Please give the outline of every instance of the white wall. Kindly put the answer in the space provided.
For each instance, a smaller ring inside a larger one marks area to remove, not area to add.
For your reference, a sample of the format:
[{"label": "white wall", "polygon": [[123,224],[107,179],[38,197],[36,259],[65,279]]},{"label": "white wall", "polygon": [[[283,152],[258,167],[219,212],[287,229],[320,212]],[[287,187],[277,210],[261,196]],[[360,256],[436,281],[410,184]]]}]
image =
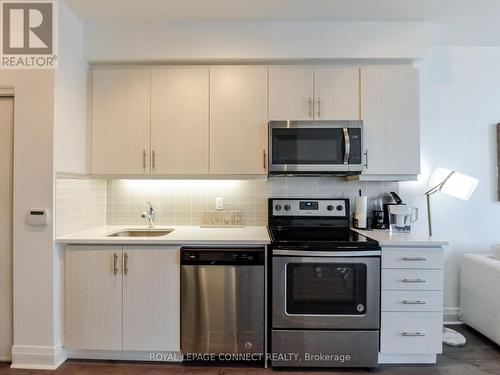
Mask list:
[{"label": "white wall", "polygon": [[[430,45],[427,58],[420,63],[421,81],[421,124],[423,172],[418,183],[402,183],[400,192],[425,210],[424,192],[427,179],[435,167],[442,166],[457,170],[480,179],[480,184],[469,202],[464,202],[440,193],[432,198],[433,220],[433,230],[436,237],[449,240],[451,244],[445,253],[445,311],[452,320],[459,312],[460,302],[460,255],[465,252],[487,252],[491,244],[500,243],[498,224],[500,217],[500,204],[497,197],[497,168],[495,124],[500,121],[500,47],[498,15],[500,11],[500,2],[493,0],[472,1],[462,0],[451,0],[428,25]],[[427,229],[427,220],[421,220],[416,227],[424,233]]]},{"label": "white wall", "polygon": [[423,57],[425,53],[426,39],[425,23],[417,22],[183,22],[169,22],[165,23],[155,22],[139,24],[133,23],[104,25],[100,24],[86,25],[85,54],[89,61],[152,61],[165,60],[256,59],[313,59],[317,58],[330,59],[410,59]]},{"label": "white wall", "polygon": [[[488,251],[491,244],[500,243],[500,231],[498,226],[500,217],[500,204],[497,197],[496,144],[495,124],[500,121],[500,47],[430,47],[427,59],[421,63],[421,117],[423,172],[419,183],[402,183],[400,192],[425,210],[425,201],[423,197],[426,180],[435,167],[441,166],[457,170],[480,179],[480,183],[470,201],[466,202],[441,194],[434,195],[432,199],[433,219],[433,230],[436,237],[449,240],[451,244],[445,254],[445,307],[449,313],[453,313],[460,305],[459,296],[459,261],[461,252]],[[427,220],[421,220],[418,226],[421,231],[427,231]]]},{"label": "white wall", "polygon": [[86,125],[87,103],[87,75],[88,65],[83,55],[84,23],[72,13],[63,2],[59,0],[59,45],[58,68],[55,77],[54,139],[54,168],[56,172],[86,173]]},{"label": "white wall", "polygon": [[54,332],[53,289],[53,228],[51,223],[46,227],[30,227],[25,222],[25,216],[29,208],[53,208],[53,119],[54,97],[54,71],[0,71],[0,87],[12,87],[15,91],[14,126],[13,247],[14,339],[13,360],[19,362],[23,360],[22,355],[16,355],[16,349],[27,349],[53,348],[55,344]]}]

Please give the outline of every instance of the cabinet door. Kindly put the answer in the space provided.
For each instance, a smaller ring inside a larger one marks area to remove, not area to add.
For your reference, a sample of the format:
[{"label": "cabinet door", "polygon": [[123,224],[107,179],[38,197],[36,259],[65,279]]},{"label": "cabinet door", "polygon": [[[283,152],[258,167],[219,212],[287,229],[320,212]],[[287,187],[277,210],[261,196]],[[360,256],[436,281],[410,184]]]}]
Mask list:
[{"label": "cabinet door", "polygon": [[314,69],[314,90],[315,96],[314,117],[318,120],[360,120],[359,81],[359,67],[322,67]]},{"label": "cabinet door", "polygon": [[149,173],[150,131],[150,71],[139,69],[97,69],[92,72],[92,173],[97,174],[138,174]]},{"label": "cabinet door", "polygon": [[268,172],[266,167],[268,107],[267,69],[262,67],[218,67],[210,69],[210,174],[264,174]]},{"label": "cabinet door", "polygon": [[175,247],[150,247],[124,247],[123,306],[123,350],[158,351],[180,351],[180,249]]},{"label": "cabinet door", "polygon": [[151,75],[151,124],[152,172],[158,174],[209,174],[209,68],[179,68],[153,69]]},{"label": "cabinet door", "polygon": [[269,116],[270,120],[309,120],[313,119],[314,108],[313,85],[313,69],[308,67],[275,67],[269,69]]},{"label": "cabinet door", "polygon": [[378,175],[418,175],[420,171],[419,109],[419,94],[418,71],[412,67],[392,66],[372,66],[361,68],[361,112],[364,130],[364,143],[367,153],[367,167],[363,174]]},{"label": "cabinet door", "polygon": [[65,346],[71,348],[93,350],[122,350],[122,275],[120,263],[122,251],[121,247],[87,246],[67,246],[65,252],[66,333]]}]

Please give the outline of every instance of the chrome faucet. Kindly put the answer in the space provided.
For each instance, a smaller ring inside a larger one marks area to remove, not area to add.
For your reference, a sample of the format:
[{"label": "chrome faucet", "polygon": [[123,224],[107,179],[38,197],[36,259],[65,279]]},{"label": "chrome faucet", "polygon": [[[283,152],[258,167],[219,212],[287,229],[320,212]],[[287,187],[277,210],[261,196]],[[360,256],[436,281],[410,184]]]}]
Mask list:
[{"label": "chrome faucet", "polygon": [[149,227],[150,229],[154,228],[154,220],[155,210],[151,202],[148,201],[149,208],[148,211],[143,212],[141,216],[141,217],[149,220]]}]

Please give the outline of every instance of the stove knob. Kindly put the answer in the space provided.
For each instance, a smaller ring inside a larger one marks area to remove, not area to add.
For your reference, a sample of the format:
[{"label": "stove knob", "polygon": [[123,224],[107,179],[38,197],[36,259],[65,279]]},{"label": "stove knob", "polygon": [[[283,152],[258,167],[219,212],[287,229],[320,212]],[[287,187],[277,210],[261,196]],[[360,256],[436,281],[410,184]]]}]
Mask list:
[{"label": "stove knob", "polygon": [[280,211],[282,207],[281,205],[277,204],[275,207],[276,212],[277,211]]},{"label": "stove knob", "polygon": [[345,208],[341,205],[337,205],[336,209],[337,211],[341,211]]},{"label": "stove knob", "polygon": [[334,209],[333,205],[328,205],[327,208],[328,211],[332,211]]},{"label": "stove knob", "polygon": [[289,211],[291,207],[290,208],[290,204],[289,206],[288,204],[284,206],[284,209],[287,211]]}]

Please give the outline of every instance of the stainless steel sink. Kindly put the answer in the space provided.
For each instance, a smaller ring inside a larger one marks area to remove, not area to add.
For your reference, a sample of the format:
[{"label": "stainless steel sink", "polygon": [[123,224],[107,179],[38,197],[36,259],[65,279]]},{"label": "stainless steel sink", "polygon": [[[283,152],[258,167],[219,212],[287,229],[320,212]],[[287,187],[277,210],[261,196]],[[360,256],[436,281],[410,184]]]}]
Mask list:
[{"label": "stainless steel sink", "polygon": [[173,229],[128,229],[130,230],[125,230],[109,234],[105,237],[158,237],[167,235],[173,231]]}]

